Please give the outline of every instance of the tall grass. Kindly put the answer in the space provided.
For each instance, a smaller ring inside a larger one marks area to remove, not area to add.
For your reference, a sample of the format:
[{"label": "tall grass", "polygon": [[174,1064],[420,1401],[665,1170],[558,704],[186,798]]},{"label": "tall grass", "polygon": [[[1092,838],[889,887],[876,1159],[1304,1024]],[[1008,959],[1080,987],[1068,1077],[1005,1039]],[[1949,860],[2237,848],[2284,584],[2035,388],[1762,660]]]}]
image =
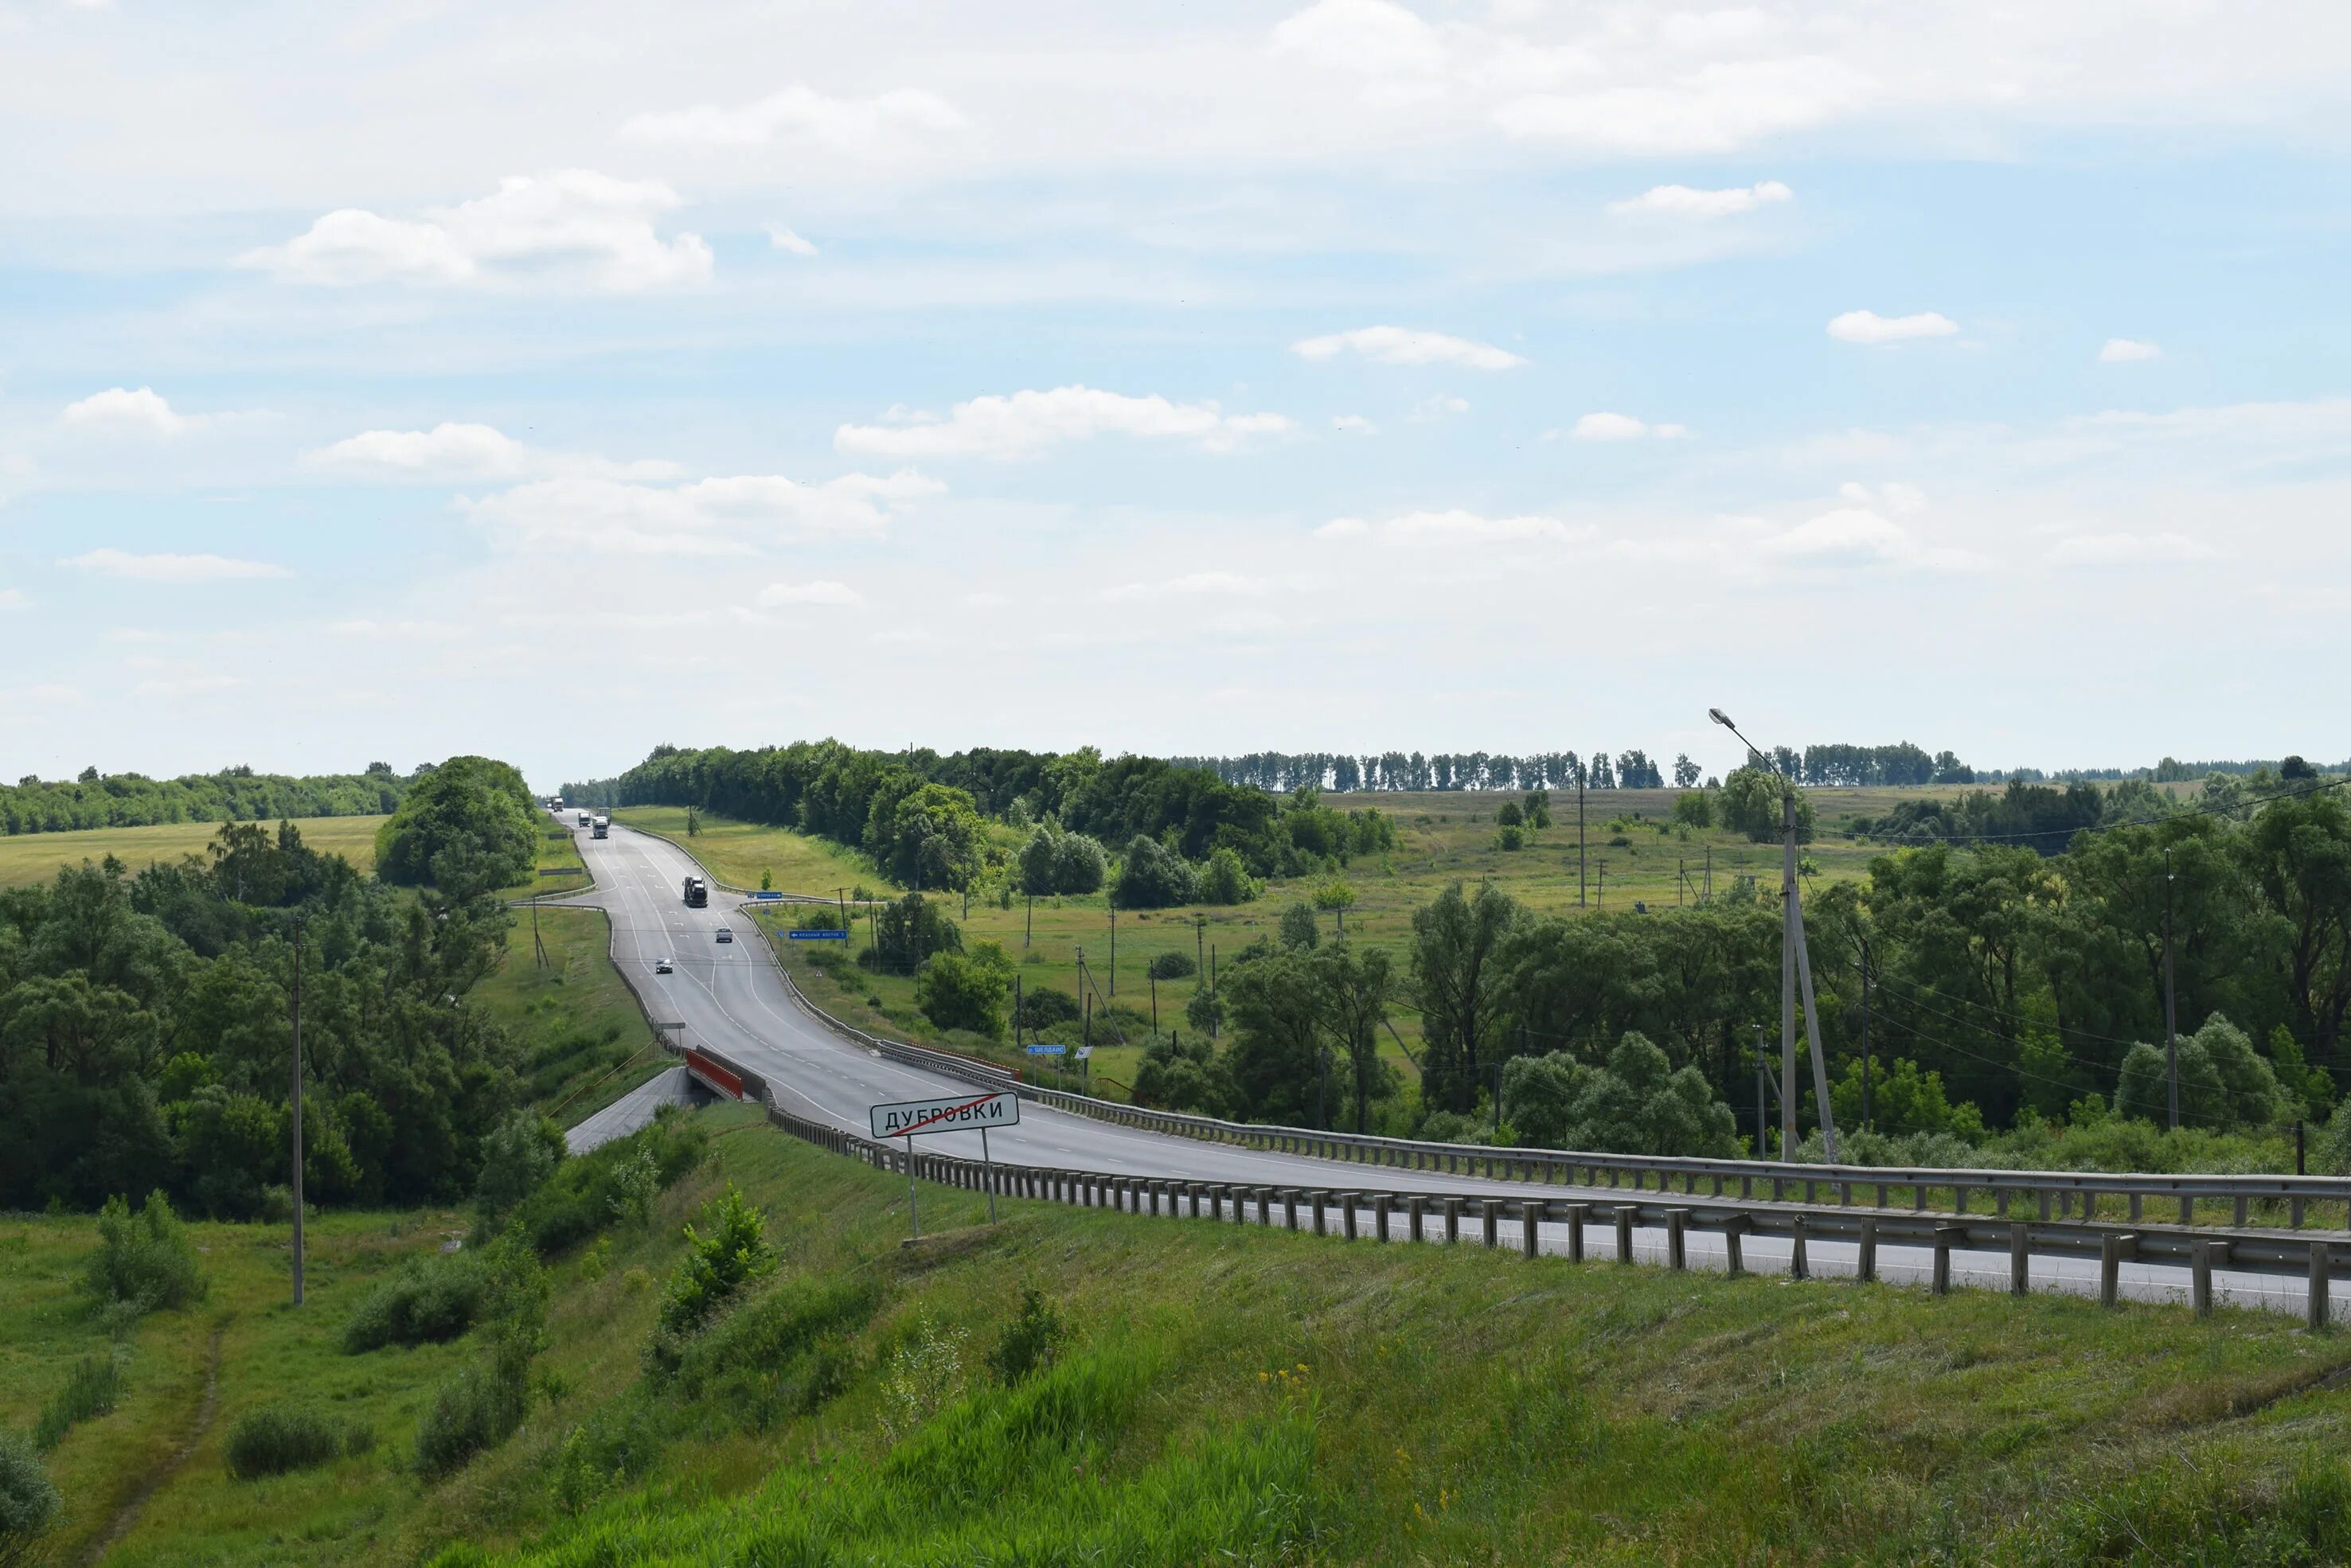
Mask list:
[{"label": "tall grass", "polygon": [[54,1448],[71,1427],[79,1422],[112,1412],[120,1395],[122,1382],[120,1362],[111,1354],[84,1357],[72,1364],[64,1385],[43,1405],[33,1431],[34,1445],[44,1453]]}]

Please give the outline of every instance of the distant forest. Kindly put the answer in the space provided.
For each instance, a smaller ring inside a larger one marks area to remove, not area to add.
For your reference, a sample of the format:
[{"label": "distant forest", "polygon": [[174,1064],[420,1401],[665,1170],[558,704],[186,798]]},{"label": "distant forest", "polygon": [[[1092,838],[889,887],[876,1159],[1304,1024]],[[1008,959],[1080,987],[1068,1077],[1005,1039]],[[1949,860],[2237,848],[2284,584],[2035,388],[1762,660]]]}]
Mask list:
[{"label": "distant forest", "polygon": [[[1371,754],[1256,752],[1234,757],[1173,757],[1171,764],[1209,771],[1228,784],[1245,784],[1277,793],[1312,788],[1338,792],[1510,790],[1570,788],[1629,789],[1688,788],[1709,781],[1685,754],[1666,768],[1637,747],[1610,756],[1604,748],[1587,758],[1573,751],[1525,754],[1389,752]],[[2292,778],[2303,765],[2301,758],[2183,762],[2168,756],[2151,768],[1978,770],[1948,749],[1932,754],[1907,741],[1885,745],[1824,744],[1802,749],[1774,747],[1771,760],[1785,774],[1808,787],[1908,786],[1979,782],[2195,781],[2215,773],[2247,777],[2264,770]],[[2316,770],[2351,774],[2351,760]]]},{"label": "distant forest", "polygon": [[396,775],[388,763],[375,762],[360,774],[298,777],[257,774],[250,767],[234,767],[214,774],[156,779],[134,772],[106,776],[90,767],[75,780],[47,781],[26,775],[14,786],[0,786],[0,832],[10,835],[193,821],[218,822],[332,816],[391,814],[397,810],[416,776]]}]

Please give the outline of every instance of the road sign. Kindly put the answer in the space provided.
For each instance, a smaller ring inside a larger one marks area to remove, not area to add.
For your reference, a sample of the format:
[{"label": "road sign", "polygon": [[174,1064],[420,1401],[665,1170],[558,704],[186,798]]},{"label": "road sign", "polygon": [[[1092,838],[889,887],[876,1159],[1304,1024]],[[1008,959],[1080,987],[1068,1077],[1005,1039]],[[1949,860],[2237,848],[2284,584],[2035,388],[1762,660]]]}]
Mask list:
[{"label": "road sign", "polygon": [[561,876],[585,874],[584,867],[559,867],[557,868],[539,868],[538,874],[543,876]]},{"label": "road sign", "polygon": [[1019,1099],[1008,1092],[911,1102],[877,1104],[870,1107],[870,1126],[876,1138],[904,1137],[938,1133],[989,1129],[1018,1124]]},{"label": "road sign", "polygon": [[1027,1053],[1034,1056],[1059,1055],[1064,1054],[1068,1048],[1061,1044],[1036,1043],[1026,1047]]},{"label": "road sign", "polygon": [[1093,1048],[1089,1045],[1080,1047],[1076,1053],[1076,1058],[1081,1061],[1090,1060]]},{"label": "road sign", "polygon": [[780,892],[768,891],[754,892],[750,896],[756,901],[777,901],[782,899],[784,895]]},{"label": "road sign", "polygon": [[809,930],[792,930],[785,933],[789,939],[796,941],[813,940],[847,940],[848,934],[845,930],[829,929],[812,929]]}]

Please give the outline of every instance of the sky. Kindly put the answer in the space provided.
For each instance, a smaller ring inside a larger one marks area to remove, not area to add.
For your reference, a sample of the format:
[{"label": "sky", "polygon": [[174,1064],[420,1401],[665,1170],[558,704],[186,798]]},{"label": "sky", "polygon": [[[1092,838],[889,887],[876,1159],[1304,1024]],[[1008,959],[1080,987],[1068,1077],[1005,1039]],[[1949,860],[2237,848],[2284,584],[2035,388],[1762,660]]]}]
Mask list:
[{"label": "sky", "polygon": [[855,743],[1207,754],[1263,750],[1686,751],[1712,773],[1738,760],[1714,706],[1763,746],[1912,741],[1991,768],[2351,752],[2326,696],[2351,650],[2351,7],[2268,0],[1795,0],[1741,5],[1277,0],[1273,5],[383,3],[363,7],[0,0],[0,773],[352,770],[481,751],[515,760],[539,788],[620,770],[656,744],[756,746],[832,735]]}]

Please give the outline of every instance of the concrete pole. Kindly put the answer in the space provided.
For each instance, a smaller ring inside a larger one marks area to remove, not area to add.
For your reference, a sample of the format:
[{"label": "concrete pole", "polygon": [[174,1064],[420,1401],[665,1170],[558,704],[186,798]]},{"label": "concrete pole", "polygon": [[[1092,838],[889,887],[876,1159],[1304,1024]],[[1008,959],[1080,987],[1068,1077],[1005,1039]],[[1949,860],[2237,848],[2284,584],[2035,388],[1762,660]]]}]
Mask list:
[{"label": "concrete pole", "polygon": [[1783,792],[1782,829],[1783,847],[1782,908],[1783,915],[1781,1092],[1782,1096],[1782,1159],[1792,1159],[1798,1137],[1795,1082],[1796,1057],[1796,932],[1800,919],[1797,910],[1797,859],[1795,799],[1792,789]]}]

